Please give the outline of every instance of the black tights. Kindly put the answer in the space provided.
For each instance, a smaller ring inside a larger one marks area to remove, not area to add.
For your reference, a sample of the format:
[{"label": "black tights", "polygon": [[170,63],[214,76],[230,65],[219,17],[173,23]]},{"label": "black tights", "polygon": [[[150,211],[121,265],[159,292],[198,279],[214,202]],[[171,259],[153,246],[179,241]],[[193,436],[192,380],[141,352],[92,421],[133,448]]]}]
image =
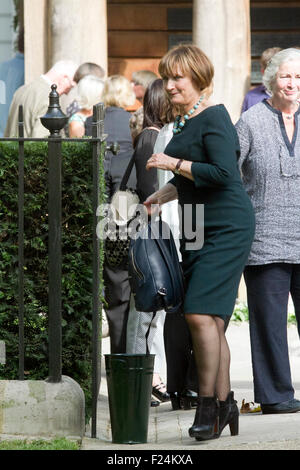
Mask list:
[{"label": "black tights", "polygon": [[227,326],[222,318],[217,316],[200,314],[186,314],[185,317],[190,329],[192,339],[194,355],[197,368],[199,387],[199,396],[212,396],[216,395],[220,400],[225,401],[230,391],[230,376],[229,372],[230,366],[230,352],[225,335],[225,331]]}]

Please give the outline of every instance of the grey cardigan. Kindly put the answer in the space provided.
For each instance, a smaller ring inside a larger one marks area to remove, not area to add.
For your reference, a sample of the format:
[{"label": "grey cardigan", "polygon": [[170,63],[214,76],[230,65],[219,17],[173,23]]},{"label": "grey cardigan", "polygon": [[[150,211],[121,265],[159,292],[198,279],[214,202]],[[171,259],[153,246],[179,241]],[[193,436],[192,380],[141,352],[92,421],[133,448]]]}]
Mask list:
[{"label": "grey cardigan", "polygon": [[236,125],[236,129],[239,137],[241,152],[239,163],[242,179],[247,192],[251,199],[255,211],[256,221],[256,231],[248,262],[249,265],[256,265],[274,263],[300,263],[300,132],[299,128],[300,110],[295,113],[295,130],[291,144],[287,136],[281,112],[271,107],[268,102],[264,101],[255,105],[242,114]]}]

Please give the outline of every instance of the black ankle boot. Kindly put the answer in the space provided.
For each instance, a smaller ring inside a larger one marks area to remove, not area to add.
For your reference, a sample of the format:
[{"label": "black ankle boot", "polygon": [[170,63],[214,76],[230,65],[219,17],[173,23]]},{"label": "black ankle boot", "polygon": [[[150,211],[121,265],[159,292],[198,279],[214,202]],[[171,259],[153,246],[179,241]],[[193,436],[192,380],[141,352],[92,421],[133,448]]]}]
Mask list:
[{"label": "black ankle boot", "polygon": [[199,397],[194,421],[193,426],[189,429],[189,433],[190,437],[194,437],[198,440],[206,440],[214,438],[219,437],[219,403],[216,397]]},{"label": "black ankle boot", "polygon": [[219,436],[227,425],[229,425],[230,429],[231,436],[238,435],[239,431],[239,410],[236,403],[238,403],[234,399],[234,393],[231,391],[228,395],[225,401],[219,401],[220,405],[219,422]]}]

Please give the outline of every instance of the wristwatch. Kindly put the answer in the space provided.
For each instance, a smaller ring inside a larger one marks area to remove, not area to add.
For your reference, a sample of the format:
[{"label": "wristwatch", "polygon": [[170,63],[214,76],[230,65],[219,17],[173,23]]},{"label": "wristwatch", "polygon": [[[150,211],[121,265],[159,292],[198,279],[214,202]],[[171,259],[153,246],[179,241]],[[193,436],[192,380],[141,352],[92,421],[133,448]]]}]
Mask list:
[{"label": "wristwatch", "polygon": [[177,163],[175,168],[174,173],[180,175],[180,167],[183,161],[183,159],[180,159]]}]

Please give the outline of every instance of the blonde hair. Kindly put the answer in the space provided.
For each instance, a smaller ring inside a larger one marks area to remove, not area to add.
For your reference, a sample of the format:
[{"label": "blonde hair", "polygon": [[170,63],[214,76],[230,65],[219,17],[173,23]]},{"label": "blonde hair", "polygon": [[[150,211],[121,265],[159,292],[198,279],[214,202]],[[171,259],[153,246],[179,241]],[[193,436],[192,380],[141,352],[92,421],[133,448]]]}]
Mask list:
[{"label": "blonde hair", "polygon": [[210,60],[203,51],[193,44],[183,44],[176,46],[169,50],[162,59],[158,69],[161,76],[164,80],[170,77],[174,77],[178,72],[179,69],[183,75],[190,76],[195,87],[200,91],[205,90],[207,95],[212,94],[212,84],[214,73],[214,67]]},{"label": "blonde hair", "polygon": [[78,94],[77,100],[81,108],[90,110],[95,105],[101,101],[101,97],[104,86],[104,81],[101,79],[93,75],[87,75],[80,80],[77,86],[77,96]]},{"label": "blonde hair", "polygon": [[136,96],[131,85],[128,79],[123,76],[119,75],[115,75],[108,77],[104,84],[104,87],[102,96],[102,100],[106,106],[114,106],[124,108],[131,106],[135,103]]}]

